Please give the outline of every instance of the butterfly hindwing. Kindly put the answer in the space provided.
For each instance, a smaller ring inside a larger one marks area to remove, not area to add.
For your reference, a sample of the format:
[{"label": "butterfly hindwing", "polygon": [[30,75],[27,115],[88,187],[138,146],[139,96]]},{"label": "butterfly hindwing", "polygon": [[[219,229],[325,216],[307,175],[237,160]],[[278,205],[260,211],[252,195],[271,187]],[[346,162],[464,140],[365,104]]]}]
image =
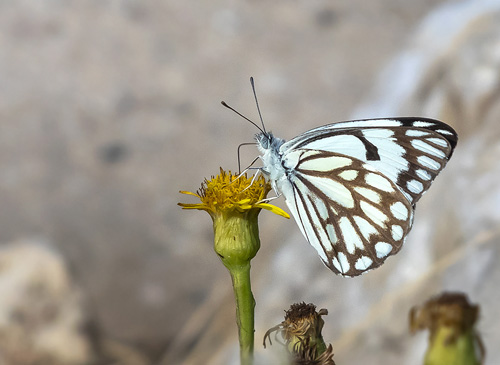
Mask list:
[{"label": "butterfly hindwing", "polygon": [[355,276],[381,265],[387,257],[399,251],[406,235],[411,227],[413,216],[413,207],[392,181],[369,165],[353,157],[332,152],[306,149],[295,149],[284,155],[282,161],[284,166],[289,169],[288,182],[293,186],[291,190],[283,190],[286,201],[302,232],[309,242],[318,252],[320,257],[331,270],[345,276]]}]

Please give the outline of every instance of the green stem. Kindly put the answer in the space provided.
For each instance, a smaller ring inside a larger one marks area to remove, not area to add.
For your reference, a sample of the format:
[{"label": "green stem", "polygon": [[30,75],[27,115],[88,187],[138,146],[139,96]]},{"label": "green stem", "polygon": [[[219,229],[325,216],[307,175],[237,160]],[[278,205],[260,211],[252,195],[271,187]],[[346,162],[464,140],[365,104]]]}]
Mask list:
[{"label": "green stem", "polygon": [[254,315],[255,301],[251,291],[250,270],[250,261],[240,265],[232,265],[227,267],[230,272],[232,280],[236,303],[236,313],[239,332],[240,356],[241,365],[251,365],[253,362],[254,338]]},{"label": "green stem", "polygon": [[260,247],[260,241],[258,235],[258,224],[257,220],[258,208],[246,213],[233,212],[230,214],[216,216],[214,219],[214,248],[226,268],[229,270],[232,280],[236,303],[236,311],[239,334],[241,365],[251,365],[253,361],[254,337],[254,315],[255,301],[251,291],[250,272],[250,261],[256,254]]}]

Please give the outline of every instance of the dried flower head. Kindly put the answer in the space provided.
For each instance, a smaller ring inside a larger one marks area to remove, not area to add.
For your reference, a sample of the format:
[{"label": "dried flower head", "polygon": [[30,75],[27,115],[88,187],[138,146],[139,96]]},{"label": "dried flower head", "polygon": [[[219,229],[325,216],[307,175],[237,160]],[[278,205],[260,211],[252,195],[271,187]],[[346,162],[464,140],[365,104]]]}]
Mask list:
[{"label": "dried flower head", "polygon": [[306,304],[303,302],[291,305],[290,309],[285,312],[285,320],[267,331],[264,337],[264,347],[266,347],[266,338],[272,345],[270,334],[275,331],[275,337],[276,341],[279,333],[292,356],[295,364],[326,364],[330,365],[334,364],[333,357],[333,350],[331,345],[326,346],[321,333],[325,321],[320,317],[329,313],[326,309],[320,309],[317,313],[315,304]]}]

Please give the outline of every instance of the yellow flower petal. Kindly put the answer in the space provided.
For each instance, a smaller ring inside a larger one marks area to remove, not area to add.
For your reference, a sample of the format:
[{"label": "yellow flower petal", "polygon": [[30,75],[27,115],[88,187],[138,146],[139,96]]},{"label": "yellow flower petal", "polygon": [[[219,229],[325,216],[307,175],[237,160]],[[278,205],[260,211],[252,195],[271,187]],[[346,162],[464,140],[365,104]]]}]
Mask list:
[{"label": "yellow flower petal", "polygon": [[288,219],[290,219],[290,218],[289,214],[285,212],[285,211],[278,207],[267,203],[260,203],[255,205],[255,207],[256,207],[268,210],[276,214],[284,217]]},{"label": "yellow flower petal", "polygon": [[179,191],[179,193],[189,195],[195,196],[199,198],[202,198],[199,195],[188,191]]},{"label": "yellow flower petal", "polygon": [[178,203],[178,205],[182,207],[184,209],[196,209],[203,210],[207,208],[202,204],[192,204]]}]

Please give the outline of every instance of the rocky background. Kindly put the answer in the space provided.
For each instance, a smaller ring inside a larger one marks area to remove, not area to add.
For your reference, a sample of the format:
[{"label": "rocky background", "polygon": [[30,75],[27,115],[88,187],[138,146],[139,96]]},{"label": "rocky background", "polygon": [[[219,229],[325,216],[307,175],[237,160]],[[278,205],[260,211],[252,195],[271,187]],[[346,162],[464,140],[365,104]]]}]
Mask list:
[{"label": "rocky background", "polygon": [[[177,191],[197,189],[204,178],[219,172],[219,167],[236,170],[236,147],[252,140],[256,128],[219,105],[222,99],[256,121],[257,115],[248,79],[254,75],[266,126],[285,139],[318,125],[358,117],[418,115],[440,119],[452,125],[459,132],[460,142],[451,162],[418,205],[414,228],[402,251],[378,269],[354,280],[337,277],[324,267],[292,222],[262,211],[260,218],[262,248],[253,262],[254,295],[256,299],[256,353],[258,364],[271,364],[272,352],[259,346],[266,329],[282,321],[283,310],[296,301],[312,302],[327,310],[324,338],[333,344],[337,364],[421,364],[428,334],[408,335],[408,309],[445,290],[462,291],[482,307],[478,328],[487,350],[486,364],[500,363],[500,264],[500,4],[497,0],[273,1],[47,1],[20,0],[0,2],[0,289],[0,364],[237,364],[238,350],[230,277],[212,250],[210,217],[204,212],[180,210],[176,202],[195,202]],[[256,156],[256,150],[249,146],[241,156],[248,163]]]}]

